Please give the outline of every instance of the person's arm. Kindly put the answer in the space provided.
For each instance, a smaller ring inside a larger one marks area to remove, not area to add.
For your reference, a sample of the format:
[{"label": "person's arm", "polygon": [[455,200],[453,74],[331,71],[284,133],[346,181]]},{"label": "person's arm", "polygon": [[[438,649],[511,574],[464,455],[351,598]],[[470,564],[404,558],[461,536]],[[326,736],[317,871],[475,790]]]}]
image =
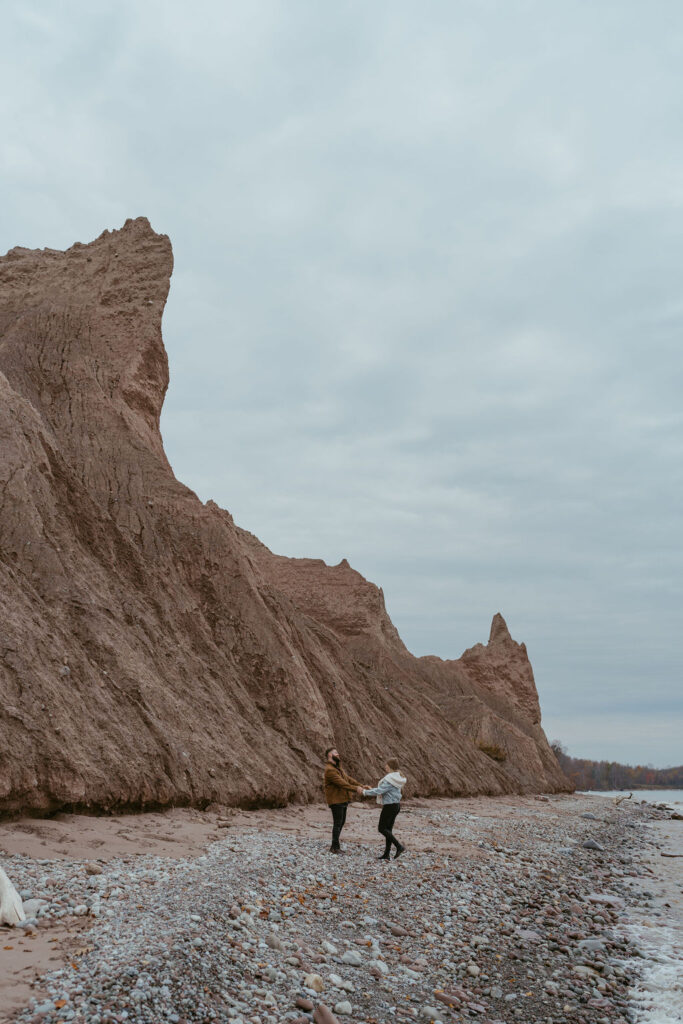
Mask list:
[{"label": "person's arm", "polygon": [[337,768],[331,767],[326,770],[326,778],[329,780],[330,784],[345,790],[353,795],[357,795],[357,789],[361,786],[347,776],[344,776]]},{"label": "person's arm", "polygon": [[386,793],[391,787],[390,783],[383,779],[378,783],[377,787],[370,789],[365,789],[363,795],[366,796],[377,796]]}]

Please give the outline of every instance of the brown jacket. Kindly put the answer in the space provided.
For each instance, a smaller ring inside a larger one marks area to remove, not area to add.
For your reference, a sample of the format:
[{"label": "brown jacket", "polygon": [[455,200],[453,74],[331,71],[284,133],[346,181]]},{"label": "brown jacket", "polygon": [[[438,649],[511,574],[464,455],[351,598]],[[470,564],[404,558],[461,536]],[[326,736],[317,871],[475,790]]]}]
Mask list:
[{"label": "brown jacket", "polygon": [[342,769],[329,763],[325,765],[323,784],[326,801],[328,805],[348,802],[356,795],[356,790],[361,784],[351,777]]}]

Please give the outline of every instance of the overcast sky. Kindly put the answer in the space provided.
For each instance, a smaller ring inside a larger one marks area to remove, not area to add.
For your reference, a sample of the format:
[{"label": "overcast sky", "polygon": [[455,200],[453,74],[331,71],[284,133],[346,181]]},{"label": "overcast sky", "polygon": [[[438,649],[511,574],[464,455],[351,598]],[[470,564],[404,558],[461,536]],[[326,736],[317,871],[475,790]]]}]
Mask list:
[{"label": "overcast sky", "polygon": [[15,245],[64,248],[143,214],[174,242],[175,270],[164,325],[172,378],[161,427],[174,471],[204,499],[213,498],[278,553],[349,562],[384,589],[389,612],[413,653],[453,657],[488,635],[491,616],[501,610],[515,638],[526,641],[536,674],[546,731],[577,755],[661,765],[683,762],[683,557],[681,547],[683,475],[683,7],[678,0],[469,0],[420,1],[210,0],[5,0],[0,9],[0,251]]}]

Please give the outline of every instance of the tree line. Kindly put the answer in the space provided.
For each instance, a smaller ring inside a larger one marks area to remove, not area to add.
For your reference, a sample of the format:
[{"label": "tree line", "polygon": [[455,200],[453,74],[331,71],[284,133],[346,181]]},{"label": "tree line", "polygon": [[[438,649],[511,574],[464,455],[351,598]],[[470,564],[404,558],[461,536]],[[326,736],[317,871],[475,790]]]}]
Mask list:
[{"label": "tree line", "polygon": [[683,788],[683,766],[656,769],[651,765],[626,765],[609,761],[601,761],[572,757],[560,741],[556,740],[551,743],[551,747],[564,773],[577,790],[611,790],[661,787],[671,789]]}]

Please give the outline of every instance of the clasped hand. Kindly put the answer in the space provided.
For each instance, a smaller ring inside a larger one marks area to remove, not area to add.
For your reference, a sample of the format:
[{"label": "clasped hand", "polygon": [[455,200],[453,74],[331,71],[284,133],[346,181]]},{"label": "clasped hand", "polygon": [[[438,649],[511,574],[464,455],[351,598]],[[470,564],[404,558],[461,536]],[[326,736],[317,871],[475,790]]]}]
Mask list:
[{"label": "clasped hand", "polygon": [[357,795],[362,797],[363,796],[364,796],[365,791],[371,788],[372,787],[366,786],[359,786],[357,789]]}]

